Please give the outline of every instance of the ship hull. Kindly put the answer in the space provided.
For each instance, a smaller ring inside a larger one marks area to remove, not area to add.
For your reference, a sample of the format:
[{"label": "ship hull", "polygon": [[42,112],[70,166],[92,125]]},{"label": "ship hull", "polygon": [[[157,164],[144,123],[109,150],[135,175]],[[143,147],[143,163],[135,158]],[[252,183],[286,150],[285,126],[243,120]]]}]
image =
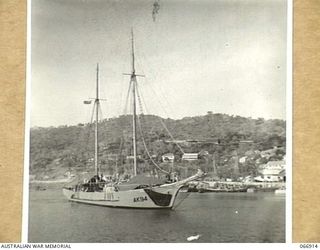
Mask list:
[{"label": "ship hull", "polygon": [[86,204],[93,205],[109,207],[120,208],[152,209],[172,209],[177,195],[181,187],[177,187],[173,188],[164,186],[164,187],[159,186],[159,187],[141,189],[137,189],[122,191],[117,191],[110,193],[103,191],[88,192],[80,191],[76,191],[70,188],[63,188],[63,194],[67,197],[69,201]]}]

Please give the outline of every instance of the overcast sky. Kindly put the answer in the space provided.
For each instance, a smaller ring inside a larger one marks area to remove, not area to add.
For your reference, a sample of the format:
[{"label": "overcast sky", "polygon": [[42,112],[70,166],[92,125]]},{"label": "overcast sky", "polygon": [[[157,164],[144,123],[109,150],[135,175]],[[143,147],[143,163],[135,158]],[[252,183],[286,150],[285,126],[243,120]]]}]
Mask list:
[{"label": "overcast sky", "polygon": [[123,114],[126,93],[129,83],[129,77],[122,74],[131,70],[130,45],[130,29],[134,29],[137,60],[136,71],[147,76],[138,80],[140,91],[146,104],[148,113],[176,119],[188,116],[204,115],[209,111],[249,117],[277,118],[285,119],[286,85],[286,0],[160,0],[160,9],[154,22],[152,18],[153,0],[147,0],[67,0],[32,0],[32,39],[31,126],[50,126],[67,125],[89,122],[92,107],[83,104],[83,100],[94,96],[96,62],[100,64],[101,97],[108,100],[102,104],[103,117],[108,118]]}]

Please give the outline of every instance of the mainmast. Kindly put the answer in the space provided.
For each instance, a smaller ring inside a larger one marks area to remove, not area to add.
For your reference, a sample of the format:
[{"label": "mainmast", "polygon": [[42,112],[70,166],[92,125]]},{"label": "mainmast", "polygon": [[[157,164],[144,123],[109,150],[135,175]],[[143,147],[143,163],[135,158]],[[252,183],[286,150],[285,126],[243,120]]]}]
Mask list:
[{"label": "mainmast", "polygon": [[137,146],[136,139],[137,135],[136,130],[136,83],[137,85],[135,70],[135,61],[134,48],[134,44],[133,29],[131,29],[132,41],[131,45],[132,49],[132,65],[131,80],[132,86],[133,104],[133,144],[134,162],[134,176],[138,175],[137,174]]},{"label": "mainmast", "polygon": [[135,61],[134,46],[134,42],[133,29],[131,29],[131,47],[132,65],[132,69],[131,73],[124,73],[124,75],[130,75],[130,81],[129,92],[131,87],[132,87],[132,95],[133,103],[132,101],[133,109],[133,116],[132,120],[133,126],[133,142],[134,170],[134,176],[138,175],[137,174],[137,141],[136,143],[137,138],[137,134],[136,129],[137,131],[136,122],[136,118],[137,114],[136,107],[136,100],[137,76],[140,77],[144,77],[144,75],[136,74],[135,69]]},{"label": "mainmast", "polygon": [[100,102],[99,97],[99,64],[97,64],[96,73],[96,96],[94,106],[95,104],[95,159],[94,163],[95,165],[95,169],[96,175],[99,175],[100,170],[99,172],[98,159],[98,126],[99,116],[98,114]]}]

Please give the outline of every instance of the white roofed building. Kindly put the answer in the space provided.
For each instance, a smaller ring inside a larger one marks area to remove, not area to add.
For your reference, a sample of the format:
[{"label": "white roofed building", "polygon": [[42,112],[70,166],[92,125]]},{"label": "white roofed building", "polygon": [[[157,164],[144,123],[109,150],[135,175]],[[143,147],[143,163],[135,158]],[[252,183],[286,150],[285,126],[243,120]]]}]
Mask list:
[{"label": "white roofed building", "polygon": [[188,161],[192,161],[200,159],[199,158],[199,154],[197,153],[184,153],[182,157],[182,160]]},{"label": "white roofed building", "polygon": [[285,161],[283,160],[279,161],[269,161],[269,162],[265,164],[260,166],[260,170],[259,171],[261,174],[262,175],[255,178],[258,181],[267,181],[274,182],[283,181],[285,176],[283,175],[285,168]]}]

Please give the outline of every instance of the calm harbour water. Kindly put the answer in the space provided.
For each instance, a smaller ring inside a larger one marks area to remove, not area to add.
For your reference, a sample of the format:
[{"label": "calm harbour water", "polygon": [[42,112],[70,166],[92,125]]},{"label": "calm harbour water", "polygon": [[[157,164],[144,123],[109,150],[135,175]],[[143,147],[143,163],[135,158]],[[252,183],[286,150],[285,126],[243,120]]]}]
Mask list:
[{"label": "calm harbour water", "polygon": [[187,237],[201,233],[201,238],[195,242],[208,242],[212,243],[225,242],[285,242],[285,196],[272,193],[180,193],[175,204],[187,195],[190,195],[174,210],[146,210],[110,208],[80,204],[69,202],[63,197],[61,189],[49,189],[44,191],[30,191],[29,215],[29,242],[86,242],[90,243],[95,242],[107,243],[112,242],[154,242],[158,243],[169,242],[187,242]]}]

